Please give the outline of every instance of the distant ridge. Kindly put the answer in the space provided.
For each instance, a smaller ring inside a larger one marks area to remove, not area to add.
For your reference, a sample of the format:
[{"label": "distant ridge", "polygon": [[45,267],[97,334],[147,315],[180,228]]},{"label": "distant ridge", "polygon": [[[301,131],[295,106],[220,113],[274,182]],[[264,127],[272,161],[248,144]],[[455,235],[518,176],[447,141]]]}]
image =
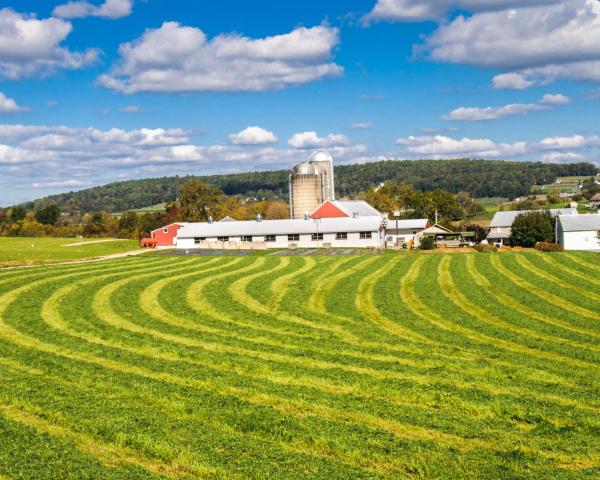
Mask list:
[{"label": "distant ridge", "polygon": [[[339,197],[356,195],[382,182],[409,182],[418,190],[428,190],[440,188],[456,193],[462,191],[468,192],[474,197],[515,197],[528,194],[532,185],[552,183],[558,176],[593,175],[598,172],[597,167],[589,163],[563,164],[460,159],[452,160],[420,160],[406,161],[394,160],[360,164],[335,166],[336,192]],[[142,208],[176,199],[179,188],[186,180],[193,179],[217,186],[229,195],[287,198],[289,170],[278,170],[224,175],[149,178],[112,183],[83,190],[50,196],[21,204],[30,209],[49,204],[57,204],[63,212],[84,213],[101,210],[112,212],[118,212]]]}]

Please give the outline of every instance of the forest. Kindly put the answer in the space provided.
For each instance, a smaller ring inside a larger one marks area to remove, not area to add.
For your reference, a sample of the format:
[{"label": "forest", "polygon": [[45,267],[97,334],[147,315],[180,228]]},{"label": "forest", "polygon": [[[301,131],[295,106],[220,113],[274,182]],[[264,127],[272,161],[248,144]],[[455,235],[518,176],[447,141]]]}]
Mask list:
[{"label": "forest", "polygon": [[[417,191],[428,191],[442,189],[453,193],[468,192],[473,198],[490,197],[505,197],[512,198],[529,194],[532,185],[553,183],[558,176],[593,175],[599,171],[592,163],[561,164],[458,159],[447,160],[385,161],[353,165],[340,165],[335,167],[336,191],[339,197],[356,196],[383,182],[410,184]],[[124,181],[79,191],[50,196],[21,205],[27,210],[35,210],[48,205],[57,205],[62,212],[78,215],[95,211],[119,212],[146,207],[175,200],[182,185],[192,179],[217,187],[227,195],[236,195],[261,199],[273,198],[287,200],[289,170],[206,176],[178,176]]]}]

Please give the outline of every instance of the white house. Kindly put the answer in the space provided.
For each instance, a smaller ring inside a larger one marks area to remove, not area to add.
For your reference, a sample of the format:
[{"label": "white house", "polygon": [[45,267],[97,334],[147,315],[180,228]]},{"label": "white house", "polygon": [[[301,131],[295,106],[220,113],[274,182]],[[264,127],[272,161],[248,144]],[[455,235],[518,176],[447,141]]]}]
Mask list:
[{"label": "white house", "polygon": [[[527,211],[504,211],[496,212],[490,225],[490,231],[487,237],[488,242],[502,245],[510,239],[512,231],[512,226],[517,216],[524,213],[532,212],[533,210]],[[577,210],[573,208],[568,208],[566,209],[550,209],[549,211],[553,216],[577,214]]]},{"label": "white house", "polygon": [[239,221],[207,223],[189,223],[178,231],[176,242],[177,248],[191,249],[196,248],[288,248],[292,247],[303,248],[333,247],[366,248],[380,248],[384,247],[383,218],[375,216],[353,218],[336,218]]},{"label": "white house", "polygon": [[600,240],[597,233],[600,232],[600,214],[575,214],[573,215],[559,215],[557,218],[557,242],[563,246],[565,250],[577,250],[600,251]]}]

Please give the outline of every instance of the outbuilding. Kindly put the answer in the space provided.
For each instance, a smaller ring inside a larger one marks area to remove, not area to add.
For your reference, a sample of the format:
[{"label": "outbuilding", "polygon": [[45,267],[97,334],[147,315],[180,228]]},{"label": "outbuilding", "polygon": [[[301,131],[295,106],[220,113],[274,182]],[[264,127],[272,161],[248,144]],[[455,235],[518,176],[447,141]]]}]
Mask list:
[{"label": "outbuilding", "polygon": [[151,239],[156,241],[156,247],[172,247],[176,245],[176,238],[178,231],[187,223],[172,223],[151,232]]},{"label": "outbuilding", "polygon": [[598,237],[600,230],[600,214],[577,214],[573,215],[561,215],[557,217],[557,242],[563,246],[565,250],[575,250],[600,251],[600,238]]}]

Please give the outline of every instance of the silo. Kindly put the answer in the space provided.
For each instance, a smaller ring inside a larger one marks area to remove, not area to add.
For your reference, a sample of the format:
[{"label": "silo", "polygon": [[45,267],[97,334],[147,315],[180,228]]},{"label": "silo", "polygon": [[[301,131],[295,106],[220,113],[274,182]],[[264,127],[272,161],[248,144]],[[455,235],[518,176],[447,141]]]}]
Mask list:
[{"label": "silo", "polygon": [[331,200],[335,200],[335,188],[334,177],[333,158],[331,154],[326,151],[320,150],[313,153],[308,162],[315,167],[320,172],[321,180],[321,188],[323,201]]},{"label": "silo", "polygon": [[290,176],[290,211],[292,219],[303,219],[306,215],[311,213],[319,207],[323,201],[322,184],[322,176],[320,171],[316,166],[309,163],[303,163],[294,167]]}]

